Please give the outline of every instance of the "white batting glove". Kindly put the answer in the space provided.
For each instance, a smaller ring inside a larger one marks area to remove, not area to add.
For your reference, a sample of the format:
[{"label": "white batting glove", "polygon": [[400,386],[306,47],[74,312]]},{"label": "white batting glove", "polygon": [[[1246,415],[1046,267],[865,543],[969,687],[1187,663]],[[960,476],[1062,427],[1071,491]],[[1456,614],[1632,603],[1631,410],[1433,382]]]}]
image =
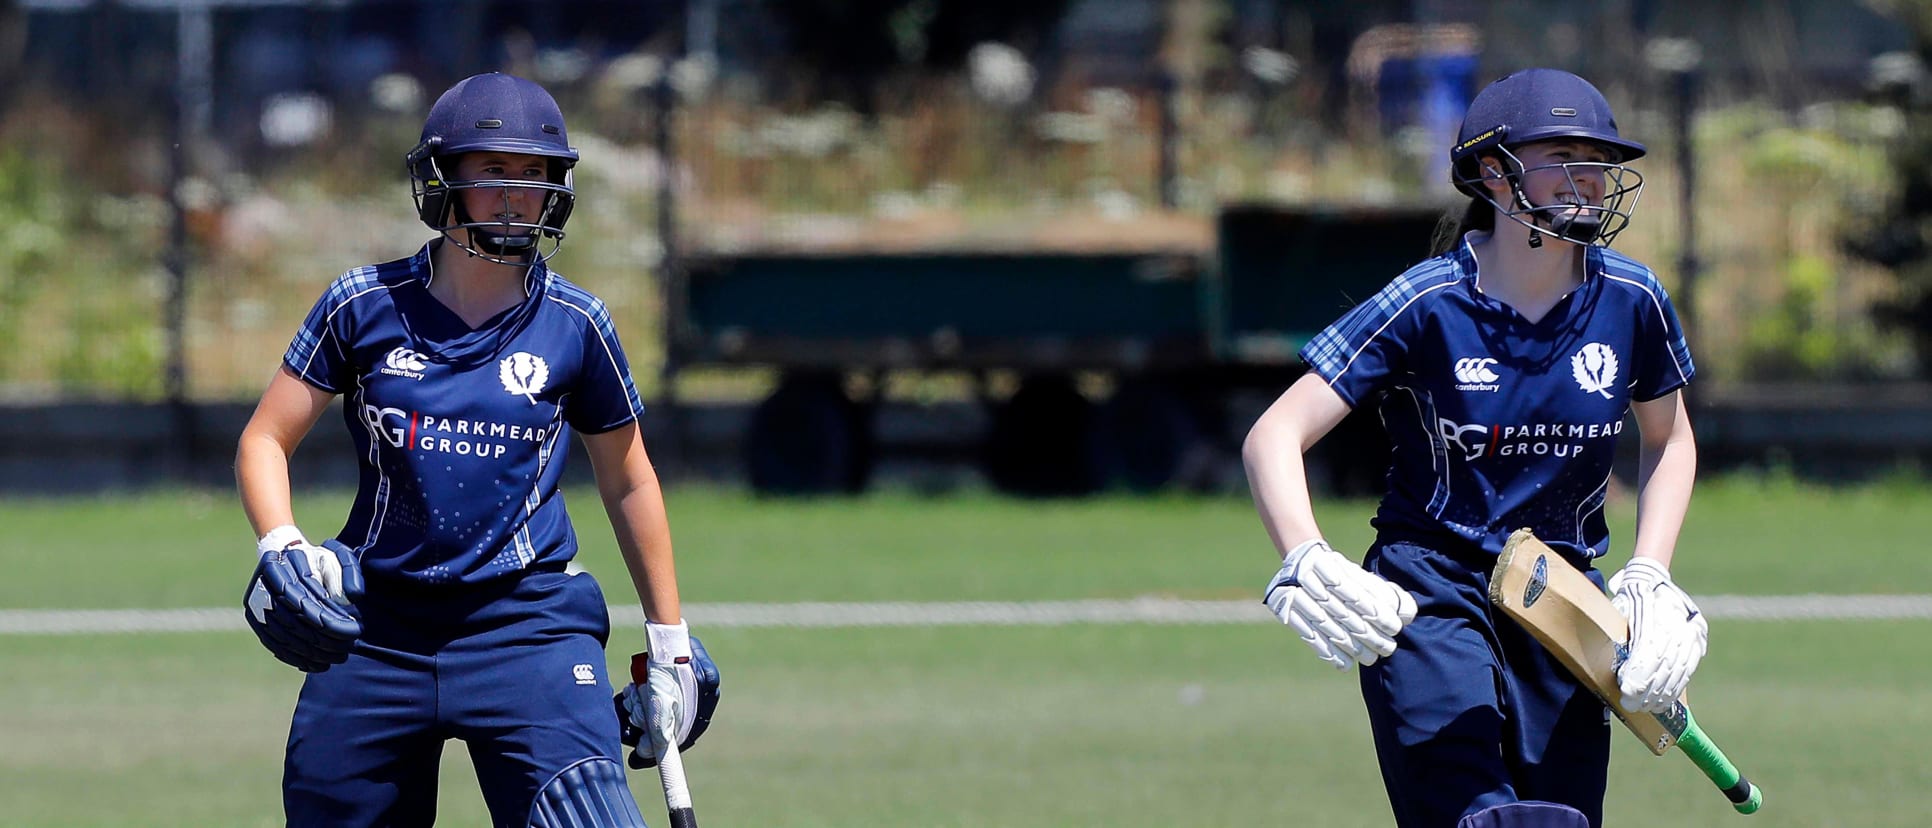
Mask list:
[{"label": "white batting glove", "polygon": [[646,628],[649,650],[648,672],[644,688],[633,684],[625,688],[627,709],[634,724],[642,727],[650,739],[655,753],[662,753],[666,745],[678,744],[691,730],[697,712],[695,706],[699,692],[692,662],[692,648],[687,623],[661,624],[647,621]]},{"label": "white batting glove", "polygon": [[276,550],[286,550],[291,553],[300,552],[305,558],[310,570],[321,584],[327,595],[338,604],[347,605],[352,604],[344,589],[342,565],[336,554],[322,547],[311,544],[296,526],[284,525],[272,529],[258,540],[257,552],[262,556]]},{"label": "white batting glove", "polygon": [[1629,621],[1631,630],[1628,657],[1617,672],[1622,704],[1627,710],[1657,713],[1666,713],[1683,694],[1692,675],[1707,650],[1708,623],[1688,594],[1674,584],[1666,568],[1652,559],[1634,557],[1607,582],[1613,604]]},{"label": "white batting glove", "polygon": [[1336,552],[1318,537],[1298,545],[1287,554],[1264,595],[1264,603],[1321,658],[1341,671],[1357,664],[1370,665],[1395,651],[1395,637],[1417,614],[1416,602],[1410,592],[1368,571]]}]

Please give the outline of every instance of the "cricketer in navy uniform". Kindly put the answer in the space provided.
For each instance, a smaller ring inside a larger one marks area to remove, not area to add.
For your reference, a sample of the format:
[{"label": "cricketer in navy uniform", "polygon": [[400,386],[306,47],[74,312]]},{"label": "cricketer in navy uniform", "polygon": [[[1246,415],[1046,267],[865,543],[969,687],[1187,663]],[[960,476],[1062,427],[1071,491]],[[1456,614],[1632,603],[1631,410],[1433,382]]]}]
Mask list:
[{"label": "cricketer in navy uniform", "polygon": [[[1604,513],[1614,451],[1628,411],[1640,431],[1638,531],[1631,562],[1610,581],[1618,608],[1633,620],[1632,656],[1618,674],[1626,705],[1660,711],[1681,694],[1705,648],[1705,620],[1667,572],[1695,477],[1695,447],[1681,393],[1695,371],[1669,297],[1647,267],[1607,247],[1628,222],[1642,178],[1623,163],[1644,155],[1644,147],[1620,136],[1607,102],[1589,82],[1566,72],[1534,68],[1498,79],[1472,101],[1451,156],[1455,185],[1472,198],[1455,226],[1438,239],[1439,254],[1410,269],[1307,343],[1300,353],[1310,369],[1256,422],[1242,451],[1258,510],[1283,559],[1264,600],[1321,657],[1341,670],[1356,665],[1382,772],[1397,824],[1406,828],[1564,828],[1600,825],[1609,754],[1609,712],[1520,627],[1489,611],[1487,578],[1508,534],[1526,526],[1600,584],[1593,562],[1611,549]],[[1378,536],[1359,566],[1325,544],[1312,513],[1301,454],[1360,405],[1377,410],[1393,447],[1385,495],[1373,521]]]},{"label": "cricketer in navy uniform", "polygon": [[[409,258],[353,269],[334,281],[309,313],[239,442],[236,472],[245,510],[259,537],[260,560],[244,601],[249,624],[275,656],[308,672],[293,716],[284,767],[284,807],[289,825],[418,826],[433,823],[440,756],[447,739],[466,741],[495,826],[643,826],[619,760],[622,742],[649,733],[641,754],[669,742],[689,746],[707,723],[716,700],[717,671],[682,619],[663,495],[639,435],[640,402],[623,349],[602,301],[548,268],[575,199],[571,170],[577,158],[553,98],[532,81],[492,72],[460,81],[435,102],[409,163],[420,218],[440,234]],[[571,432],[582,434],[602,500],[647,619],[649,678],[613,697],[604,650],[610,631],[604,595],[592,576],[565,571],[579,547],[559,487]],[[295,526],[289,491],[288,458],[337,394],[359,463],[359,486],[347,520],[332,540],[314,546]]]}]

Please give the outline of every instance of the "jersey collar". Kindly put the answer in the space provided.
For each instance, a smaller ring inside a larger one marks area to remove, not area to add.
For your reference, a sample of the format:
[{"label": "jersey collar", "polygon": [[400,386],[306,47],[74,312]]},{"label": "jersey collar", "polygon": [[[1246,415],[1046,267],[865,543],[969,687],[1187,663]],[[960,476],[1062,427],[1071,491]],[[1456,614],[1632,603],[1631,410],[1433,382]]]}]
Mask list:
[{"label": "jersey collar", "polygon": [[409,260],[410,274],[426,288],[431,285],[434,279],[432,251],[439,240],[433,240],[424,244]]},{"label": "jersey collar", "polygon": [[[436,351],[439,359],[460,368],[465,368],[503,357],[503,353],[532,322],[546,297],[551,283],[548,267],[539,262],[528,269],[524,285],[525,297],[521,304],[491,324],[437,344]],[[408,260],[411,276],[418,280],[425,292],[434,278],[432,253],[438,241],[434,240],[427,243]]]},{"label": "jersey collar", "polygon": [[[1454,255],[1457,265],[1468,278],[1477,291],[1481,292],[1479,263],[1473,248],[1474,243],[1485,240],[1491,234],[1480,230],[1472,230],[1465,233]],[[1591,283],[1604,269],[1603,247],[1596,245],[1586,245],[1583,284]]]},{"label": "jersey collar", "polygon": [[[443,241],[439,238],[428,241],[409,259],[409,265],[412,276],[425,288],[429,287],[435,279],[432,251]],[[548,284],[550,272],[545,262],[538,262],[527,269],[524,284],[525,296],[530,297],[540,292],[540,288]]]}]

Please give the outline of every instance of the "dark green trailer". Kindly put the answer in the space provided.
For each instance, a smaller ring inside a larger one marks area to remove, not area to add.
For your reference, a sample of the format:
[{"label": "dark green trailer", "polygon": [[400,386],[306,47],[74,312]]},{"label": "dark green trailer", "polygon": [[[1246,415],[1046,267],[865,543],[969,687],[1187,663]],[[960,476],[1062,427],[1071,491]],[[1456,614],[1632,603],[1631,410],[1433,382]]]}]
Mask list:
[{"label": "dark green trailer", "polygon": [[[988,416],[973,453],[995,487],[1023,494],[1079,494],[1117,485],[1143,491],[1162,488],[1205,449],[1239,444],[1242,427],[1225,424],[1228,401],[1239,392],[1277,393],[1303,371],[1294,353],[1307,338],[1425,255],[1440,208],[1291,209],[1267,205],[1233,205],[1218,213],[1213,249],[1104,252],[749,253],[692,255],[681,260],[666,327],[669,374],[699,366],[764,366],[780,371],[778,388],[753,411],[742,444],[751,485],[768,492],[855,491],[864,487],[877,452],[873,399],[854,395],[852,378],[898,372],[962,372],[974,378]],[[1011,393],[994,393],[985,378],[1010,377]],[[1352,442],[1346,427],[1333,442]]]}]

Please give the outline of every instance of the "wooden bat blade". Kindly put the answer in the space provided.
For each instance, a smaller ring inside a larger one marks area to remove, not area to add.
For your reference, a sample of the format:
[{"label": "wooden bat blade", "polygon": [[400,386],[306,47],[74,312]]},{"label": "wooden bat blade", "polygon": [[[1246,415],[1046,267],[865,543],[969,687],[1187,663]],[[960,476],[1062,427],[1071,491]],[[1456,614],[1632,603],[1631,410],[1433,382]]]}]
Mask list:
[{"label": "wooden bat blade", "polygon": [[1702,730],[1681,698],[1664,714],[1629,711],[1621,706],[1616,671],[1628,653],[1629,623],[1595,583],[1524,528],[1511,535],[1493,570],[1488,594],[1491,602],[1529,631],[1575,677],[1588,688],[1654,753],[1661,755],[1675,744],[1725,794],[1739,813],[1752,814],[1762,808],[1762,792],[1740,772]]},{"label": "wooden bat blade", "polygon": [[1624,710],[1615,672],[1627,650],[1628,624],[1600,588],[1565,559],[1524,529],[1510,536],[1492,574],[1488,596],[1493,604],[1520,624],[1547,649],[1585,686],[1593,692],[1655,754],[1662,755],[1678,741],[1673,729],[1655,715]]}]

